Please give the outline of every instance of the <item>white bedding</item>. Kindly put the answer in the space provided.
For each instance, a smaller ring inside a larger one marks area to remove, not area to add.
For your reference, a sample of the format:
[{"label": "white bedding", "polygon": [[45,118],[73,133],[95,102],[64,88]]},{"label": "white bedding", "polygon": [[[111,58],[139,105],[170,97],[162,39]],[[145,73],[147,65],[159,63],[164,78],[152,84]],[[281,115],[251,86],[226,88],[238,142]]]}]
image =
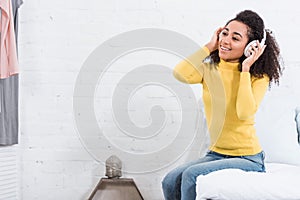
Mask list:
[{"label": "white bedding", "polygon": [[196,189],[197,195],[196,200],[208,200],[206,199],[215,200],[300,200],[300,166],[296,166],[292,165],[275,163],[266,163],[266,173],[252,172],[247,172],[236,169],[227,169],[210,173],[210,174],[198,176]]}]

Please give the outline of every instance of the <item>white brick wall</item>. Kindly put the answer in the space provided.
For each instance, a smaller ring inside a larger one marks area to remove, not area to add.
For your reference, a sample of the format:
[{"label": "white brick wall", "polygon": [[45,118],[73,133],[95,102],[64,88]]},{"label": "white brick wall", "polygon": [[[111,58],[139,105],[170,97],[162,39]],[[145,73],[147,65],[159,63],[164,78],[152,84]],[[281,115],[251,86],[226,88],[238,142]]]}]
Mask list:
[{"label": "white brick wall", "polygon": [[[20,200],[53,200],[60,199],[81,200],[86,199],[100,178],[104,176],[104,166],[95,159],[86,149],[80,140],[74,119],[73,110],[73,94],[77,76],[84,62],[92,52],[97,47],[107,40],[123,32],[141,28],[159,28],[171,30],[188,36],[200,45],[207,42],[215,28],[222,25],[239,11],[243,9],[254,9],[263,16],[267,27],[273,29],[283,52],[283,56],[287,65],[284,78],[280,87],[274,89],[276,97],[284,99],[290,108],[300,104],[299,81],[298,77],[300,72],[298,50],[299,45],[298,35],[300,27],[299,12],[295,6],[296,1],[241,1],[237,0],[227,1],[208,1],[190,0],[186,1],[174,0],[149,0],[143,1],[139,0],[87,1],[62,1],[58,0],[46,1],[31,0],[24,2],[20,10],[19,51],[21,70],[20,80],[21,160],[21,185]],[[146,54],[136,52],[133,57],[122,57],[112,65],[103,85],[105,89],[96,91],[96,115],[106,134],[114,142],[131,151],[132,155],[141,151],[151,151],[160,150],[164,143],[169,144],[168,138],[158,140],[154,150],[148,141],[137,143],[120,133],[111,117],[110,101],[112,88],[116,86],[117,78],[127,73],[130,67],[153,63],[166,65],[172,67],[180,59],[158,51],[153,51]],[[142,126],[146,126],[152,122],[149,111],[153,104],[160,104],[168,107],[167,124],[168,129],[163,133],[175,136],[173,132],[180,121],[175,111],[180,111],[174,102],[174,97],[167,92],[156,93],[148,89],[149,96],[141,95],[134,99],[135,103],[131,105],[133,121]],[[154,200],[162,199],[161,186],[160,182],[165,173],[180,163],[193,158],[199,154],[198,150],[200,139],[178,160],[169,167],[154,172],[137,174],[124,172],[124,177],[133,177],[145,199]],[[103,154],[101,158],[105,158],[113,152],[110,146],[101,144],[96,141],[96,145],[102,146],[100,150]],[[268,95],[264,101],[270,108],[278,106],[278,101],[273,103],[272,95]],[[153,158],[154,162],[164,163],[168,156],[162,153],[162,157]],[[191,86],[197,98],[201,97],[201,89],[197,86]],[[124,170],[130,170],[126,164],[129,160],[124,160]],[[261,118],[267,117],[269,113],[260,112]],[[260,126],[260,131],[265,131],[264,127]],[[290,94],[288,99],[282,95]],[[137,167],[144,166],[136,162]],[[110,77],[115,82],[110,82]],[[104,107],[101,103],[106,103]]]}]

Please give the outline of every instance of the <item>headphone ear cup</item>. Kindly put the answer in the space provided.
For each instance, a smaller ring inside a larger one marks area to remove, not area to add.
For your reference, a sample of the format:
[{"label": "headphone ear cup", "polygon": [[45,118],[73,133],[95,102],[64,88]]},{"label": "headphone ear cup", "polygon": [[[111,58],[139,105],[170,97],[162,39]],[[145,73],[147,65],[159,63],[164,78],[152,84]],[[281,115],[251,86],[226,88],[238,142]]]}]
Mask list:
[{"label": "headphone ear cup", "polygon": [[244,54],[247,58],[248,57],[252,54],[251,53],[250,51],[252,47],[251,47],[254,43],[258,42],[254,40],[255,41],[251,41],[245,48],[244,50]]},{"label": "headphone ear cup", "polygon": [[[248,57],[252,54],[251,53],[250,51],[252,47],[251,47],[254,43],[258,43],[256,42],[258,41],[254,40],[249,43],[248,44],[245,48],[244,50],[244,54],[247,58]],[[260,43],[260,47],[261,46],[265,45],[266,38],[267,36],[266,37],[266,32],[264,29],[264,34],[263,38]]]}]

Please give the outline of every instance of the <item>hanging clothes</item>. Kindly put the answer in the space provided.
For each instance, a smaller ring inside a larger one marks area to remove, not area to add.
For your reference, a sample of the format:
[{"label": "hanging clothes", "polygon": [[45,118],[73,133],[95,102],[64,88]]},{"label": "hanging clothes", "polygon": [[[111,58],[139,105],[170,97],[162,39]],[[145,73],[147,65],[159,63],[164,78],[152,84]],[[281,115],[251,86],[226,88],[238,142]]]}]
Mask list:
[{"label": "hanging clothes", "polygon": [[14,18],[12,11],[12,4],[10,0],[0,0],[0,7],[2,12],[1,17],[0,27],[1,29],[1,38],[0,45],[1,43],[0,54],[0,78],[6,78],[10,76],[19,72],[18,65],[17,54],[15,38],[14,21],[13,22]]},{"label": "hanging clothes", "polygon": [[[0,114],[0,145],[12,145],[18,143],[19,121],[18,116],[18,106],[19,84],[19,73],[14,75],[7,77],[9,78],[0,79],[0,105],[1,109]],[[14,32],[16,51],[18,52],[18,12],[19,7],[23,4],[23,0],[11,0],[12,11],[13,17]],[[5,0],[8,1],[10,0]]]}]

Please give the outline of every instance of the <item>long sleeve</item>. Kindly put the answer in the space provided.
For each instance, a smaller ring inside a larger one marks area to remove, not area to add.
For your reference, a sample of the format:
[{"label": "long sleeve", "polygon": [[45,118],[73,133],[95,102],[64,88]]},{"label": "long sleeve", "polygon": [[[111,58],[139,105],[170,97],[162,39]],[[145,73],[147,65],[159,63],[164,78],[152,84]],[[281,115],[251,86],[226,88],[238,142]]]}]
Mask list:
[{"label": "long sleeve", "polygon": [[255,114],[264,96],[269,85],[269,78],[265,75],[264,77],[251,79],[251,76],[249,72],[241,72],[240,75],[240,82],[237,96],[237,100],[236,107],[238,118],[242,120],[246,120],[250,118],[254,117]]},{"label": "long sleeve", "polygon": [[204,70],[203,60],[209,55],[209,50],[205,47],[204,47],[199,50],[190,56],[183,60],[175,66],[173,73],[175,77],[176,78],[180,81],[186,83],[194,84],[197,83],[202,83],[203,76]]}]

